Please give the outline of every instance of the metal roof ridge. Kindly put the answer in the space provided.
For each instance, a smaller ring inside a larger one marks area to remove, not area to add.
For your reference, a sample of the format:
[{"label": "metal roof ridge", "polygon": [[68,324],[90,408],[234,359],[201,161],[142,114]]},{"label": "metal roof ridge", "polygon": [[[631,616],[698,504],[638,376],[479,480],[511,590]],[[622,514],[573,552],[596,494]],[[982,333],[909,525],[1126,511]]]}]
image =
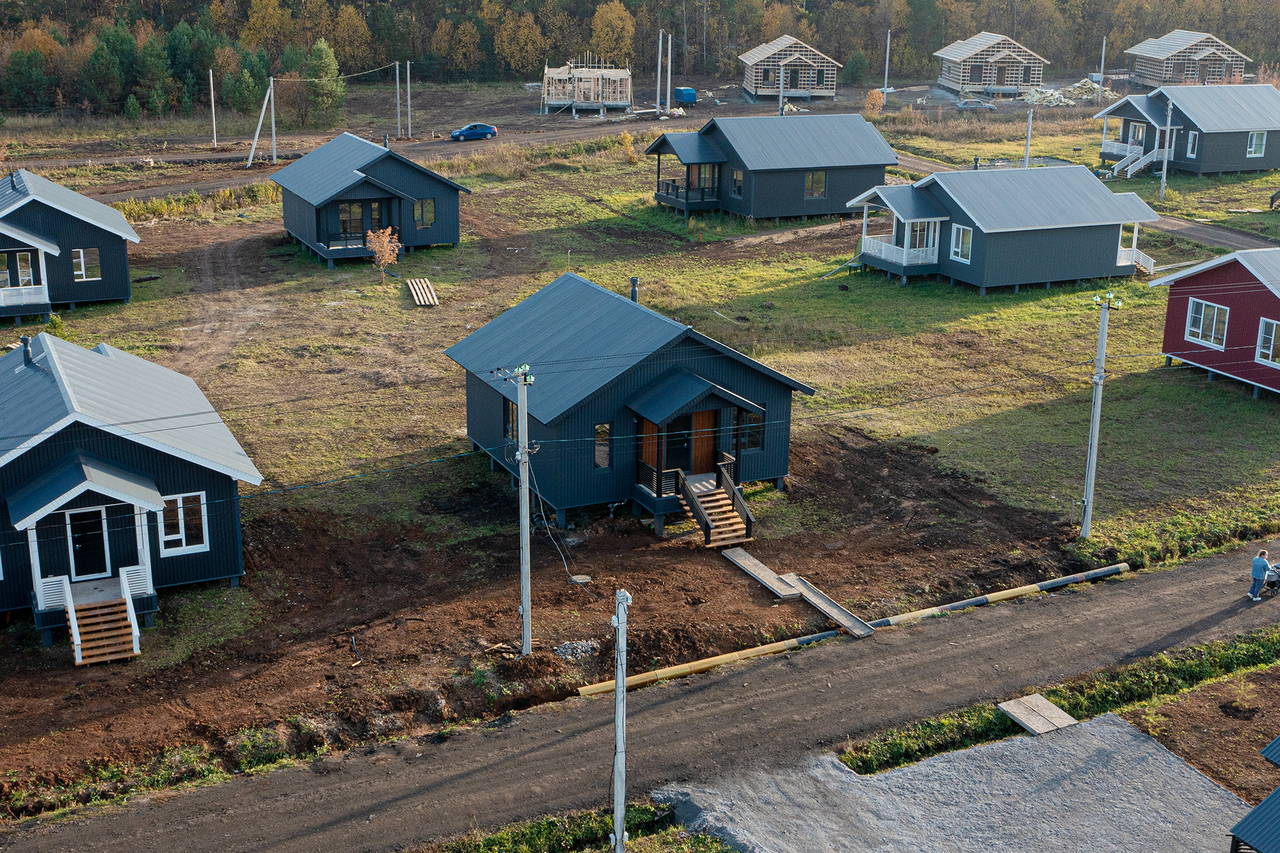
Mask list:
[{"label": "metal roof ridge", "polygon": [[46,332],[41,332],[33,342],[39,341],[42,348],[48,357],[49,369],[68,409],[68,413],[83,413],[66,377],[63,366],[57,356],[55,345],[51,345],[50,341],[58,339]]}]

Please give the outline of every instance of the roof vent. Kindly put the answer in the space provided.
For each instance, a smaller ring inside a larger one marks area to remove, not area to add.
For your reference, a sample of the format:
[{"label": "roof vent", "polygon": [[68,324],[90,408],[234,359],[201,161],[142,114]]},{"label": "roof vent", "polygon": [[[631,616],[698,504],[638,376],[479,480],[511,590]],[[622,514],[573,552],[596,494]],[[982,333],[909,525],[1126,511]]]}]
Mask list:
[{"label": "roof vent", "polygon": [[638,303],[638,286],[639,278],[634,276],[630,277],[631,291],[631,301]]},{"label": "roof vent", "polygon": [[24,357],[24,364],[28,366],[33,365],[33,358],[30,343],[30,336],[22,336],[20,339],[22,345]]},{"label": "roof vent", "polygon": [[384,133],[384,141],[383,139],[384,148],[389,148],[389,135]]}]

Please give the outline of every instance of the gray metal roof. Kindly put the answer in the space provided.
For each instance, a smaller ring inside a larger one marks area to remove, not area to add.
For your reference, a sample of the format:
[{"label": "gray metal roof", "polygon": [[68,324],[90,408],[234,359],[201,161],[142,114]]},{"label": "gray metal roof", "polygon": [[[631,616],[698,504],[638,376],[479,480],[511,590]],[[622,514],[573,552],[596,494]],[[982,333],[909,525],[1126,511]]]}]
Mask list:
[{"label": "gray metal roof", "polygon": [[6,497],[10,522],[17,529],[26,530],[46,515],[86,491],[91,491],[156,512],[164,510],[164,500],[151,476],[116,465],[91,454],[76,452],[61,462],[42,472]]},{"label": "gray metal roof", "polygon": [[384,147],[345,132],[272,175],[273,181],[314,206],[321,205],[367,177],[361,170],[384,157],[394,157],[462,192],[471,192],[464,187]]},{"label": "gray metal roof", "polygon": [[937,202],[928,191],[911,185],[892,185],[875,187],[847,203],[847,207],[856,207],[866,203],[874,204],[879,203],[893,212],[898,219],[905,221],[937,219],[941,220],[950,219],[950,213]]},{"label": "gray metal roof", "polygon": [[664,133],[645,150],[645,154],[674,154],[684,164],[724,163],[728,159],[713,141],[697,132],[685,132],[681,133]]},{"label": "gray metal roof", "polygon": [[1172,86],[1160,88],[1151,94],[1153,99],[1160,95],[1159,124],[1163,124],[1164,108],[1163,99],[1168,98],[1201,130],[1207,133],[1280,130],[1280,91],[1268,84]]},{"label": "gray metal roof", "polygon": [[843,67],[841,63],[837,62],[809,45],[790,35],[783,35],[770,42],[758,46],[738,57],[744,63],[751,65],[789,46],[798,45],[824,58],[833,63],[838,67]]},{"label": "gray metal roof", "polygon": [[1259,752],[1263,757],[1275,765],[1280,766],[1280,737],[1277,737]]},{"label": "gray metal roof", "polygon": [[936,185],[959,205],[984,233],[1158,221],[1159,216],[1134,193],[1113,193],[1083,165],[1057,167],[940,172],[918,181],[916,187]]},{"label": "gray metal roof", "polygon": [[1002,41],[1007,41],[1042,61],[1047,65],[1050,62],[1006,35],[983,31],[967,39],[957,41],[937,51],[932,55],[945,59],[956,61],[961,61]]},{"label": "gray metal roof", "polygon": [[1232,828],[1231,834],[1260,853],[1280,853],[1280,788],[1273,792]]},{"label": "gray metal roof", "polygon": [[722,400],[725,406],[735,406],[757,414],[764,414],[764,408],[753,402],[720,386],[685,368],[677,368],[651,383],[627,402],[627,406],[652,423],[661,426],[694,404],[698,404],[709,398]]},{"label": "gray metal roof", "polygon": [[1252,275],[1278,297],[1280,297],[1280,247],[1242,250],[1213,258],[1199,264],[1178,271],[1150,282],[1150,287],[1166,286],[1205,271],[1233,262],[1239,262]]},{"label": "gray metal roof", "polygon": [[447,349],[446,355],[511,400],[516,400],[516,387],[497,373],[500,369],[529,364],[535,380],[528,391],[529,413],[543,424],[552,424],[578,404],[655,352],[687,336],[797,389],[810,394],[812,389],[646,307],[572,273],[566,273]]},{"label": "gray metal roof", "polygon": [[1158,38],[1150,38],[1124,51],[1125,54],[1156,59],[1164,59],[1208,39],[1215,47],[1224,48],[1228,51],[1242,57],[1247,61],[1251,61],[1248,57],[1211,34],[1178,29]]},{"label": "gray metal roof", "polygon": [[55,257],[61,254],[60,247],[48,239],[29,230],[0,219],[0,234],[4,234],[21,241],[30,246],[38,248]]},{"label": "gray metal roof", "polygon": [[21,348],[0,357],[0,466],[77,421],[257,486],[262,476],[192,379],[103,343],[90,351],[42,332],[31,341],[33,364],[25,365]]},{"label": "gray metal roof", "polygon": [[1093,116],[1096,120],[1110,115],[1123,105],[1129,105],[1136,109],[1145,120],[1154,126],[1161,127],[1165,126],[1166,106],[1162,98],[1160,102],[1153,101],[1153,94],[1140,94],[1127,96],[1117,101]]},{"label": "gray metal roof", "polygon": [[817,169],[898,164],[896,155],[875,127],[865,121],[860,114],[843,114],[714,118],[698,132],[706,135],[712,126],[717,126],[750,171]]},{"label": "gray metal roof", "polygon": [[140,238],[121,213],[113,208],[68,189],[24,169],[19,169],[0,181],[0,220],[28,201],[35,200],[136,243],[140,242]]}]

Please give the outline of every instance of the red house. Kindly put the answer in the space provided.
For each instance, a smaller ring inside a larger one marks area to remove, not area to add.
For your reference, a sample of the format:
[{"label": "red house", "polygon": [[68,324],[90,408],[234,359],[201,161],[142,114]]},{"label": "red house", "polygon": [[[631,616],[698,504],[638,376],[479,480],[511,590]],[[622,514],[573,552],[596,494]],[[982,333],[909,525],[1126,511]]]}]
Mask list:
[{"label": "red house", "polygon": [[1169,286],[1169,293],[1162,351],[1168,366],[1175,360],[1207,370],[1210,382],[1218,373],[1253,386],[1255,399],[1263,388],[1280,392],[1280,247],[1240,251],[1219,257],[1151,282],[1151,286]]}]

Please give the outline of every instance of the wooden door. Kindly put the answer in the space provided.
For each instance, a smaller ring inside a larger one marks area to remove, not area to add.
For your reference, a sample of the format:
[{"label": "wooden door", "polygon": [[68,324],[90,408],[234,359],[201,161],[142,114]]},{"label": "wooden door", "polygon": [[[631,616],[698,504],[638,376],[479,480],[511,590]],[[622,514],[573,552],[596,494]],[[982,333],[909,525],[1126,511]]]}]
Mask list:
[{"label": "wooden door", "polygon": [[658,426],[646,419],[641,418],[641,425],[642,436],[641,443],[641,457],[643,462],[656,469],[659,463],[658,456]]},{"label": "wooden door", "polygon": [[715,468],[716,422],[717,411],[694,412],[692,422],[693,433],[692,440],[692,456],[691,473],[695,475],[712,472]]},{"label": "wooden door", "polygon": [[1006,76],[1007,70],[1006,66],[998,65],[996,68],[996,86],[1001,87],[1005,85],[1006,81]]}]

